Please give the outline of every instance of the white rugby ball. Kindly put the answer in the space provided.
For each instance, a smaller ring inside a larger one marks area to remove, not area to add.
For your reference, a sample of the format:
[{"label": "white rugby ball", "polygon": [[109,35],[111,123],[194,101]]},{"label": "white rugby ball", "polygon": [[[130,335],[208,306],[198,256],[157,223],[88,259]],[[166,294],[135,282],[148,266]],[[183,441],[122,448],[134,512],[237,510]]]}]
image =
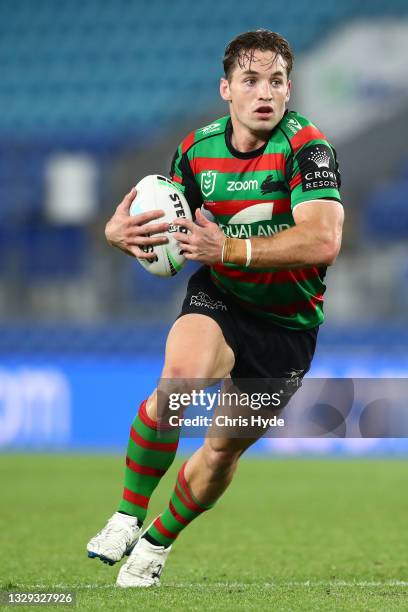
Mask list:
[{"label": "white rugby ball", "polygon": [[130,215],[134,216],[141,213],[156,210],[163,210],[166,215],[152,222],[167,222],[171,224],[169,230],[163,234],[168,238],[168,243],[162,245],[141,247],[144,252],[156,254],[156,258],[151,260],[137,258],[139,262],[148,272],[158,276],[165,277],[173,276],[182,269],[186,259],[180,252],[180,246],[174,237],[176,231],[186,232],[185,228],[180,228],[173,222],[178,218],[186,218],[192,220],[191,212],[187,201],[179,187],[169,179],[160,175],[148,175],[136,184],[137,195],[130,208]]}]

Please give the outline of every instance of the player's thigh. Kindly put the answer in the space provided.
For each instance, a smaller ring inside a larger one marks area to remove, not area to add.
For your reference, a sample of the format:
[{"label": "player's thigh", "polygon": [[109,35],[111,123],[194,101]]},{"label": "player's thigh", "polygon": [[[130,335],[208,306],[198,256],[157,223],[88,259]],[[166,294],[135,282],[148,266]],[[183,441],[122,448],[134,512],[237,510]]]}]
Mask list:
[{"label": "player's thigh", "polygon": [[[166,421],[168,414],[168,409],[166,397],[171,393],[188,393],[195,389],[201,389],[211,385],[214,381],[228,376],[235,364],[235,357],[231,348],[226,342],[220,327],[213,319],[205,315],[197,314],[187,314],[177,319],[169,333],[166,344],[165,361],[159,385],[160,394],[156,388],[148,399],[147,410],[150,417],[156,419],[160,413],[160,419]],[[178,416],[181,416],[181,408]]]},{"label": "player's thigh", "polygon": [[199,314],[187,314],[177,319],[169,333],[166,345],[165,362],[162,374],[162,378],[187,378],[218,379],[228,376],[234,365],[235,359],[233,351],[226,341],[218,323],[208,316]]}]

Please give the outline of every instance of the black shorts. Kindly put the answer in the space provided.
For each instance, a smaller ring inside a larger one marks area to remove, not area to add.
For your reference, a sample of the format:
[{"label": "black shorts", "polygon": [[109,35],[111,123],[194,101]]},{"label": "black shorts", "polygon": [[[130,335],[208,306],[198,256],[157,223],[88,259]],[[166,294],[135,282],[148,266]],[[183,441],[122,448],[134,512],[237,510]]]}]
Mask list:
[{"label": "black shorts", "polygon": [[218,289],[211,279],[209,267],[203,266],[190,277],[180,316],[187,314],[202,314],[210,317],[218,323],[226,341],[235,354],[235,364],[231,372],[231,379],[244,391],[244,379],[253,386],[257,380],[263,379],[266,385],[269,380],[272,387],[284,380],[293,394],[304,375],[310,368],[316,345],[318,327],[305,330],[293,330],[277,325],[265,318],[254,315],[235,302],[233,298]]}]

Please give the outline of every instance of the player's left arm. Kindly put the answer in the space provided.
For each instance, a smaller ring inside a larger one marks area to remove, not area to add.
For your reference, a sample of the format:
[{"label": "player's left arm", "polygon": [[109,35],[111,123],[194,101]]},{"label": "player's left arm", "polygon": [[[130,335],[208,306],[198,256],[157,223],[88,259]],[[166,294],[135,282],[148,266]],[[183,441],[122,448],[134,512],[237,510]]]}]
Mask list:
[{"label": "player's left arm", "polygon": [[[182,218],[176,222],[190,230],[189,234],[178,233],[174,235],[182,245],[186,258],[210,265],[223,262],[246,266],[250,252],[249,268],[262,268],[267,267],[290,268],[312,266],[328,266],[333,264],[340,250],[344,214],[342,205],[334,200],[310,200],[298,204],[292,212],[296,225],[270,237],[253,237],[249,239],[227,238],[218,226],[204,217],[199,209],[196,213],[197,224]],[[250,239],[250,247],[247,246]]]},{"label": "player's left arm", "polygon": [[256,237],[251,239],[251,268],[269,267],[288,268],[312,266],[329,266],[334,263],[340,250],[344,217],[343,205],[334,200],[310,200],[299,204],[293,209],[294,226],[271,237]]}]

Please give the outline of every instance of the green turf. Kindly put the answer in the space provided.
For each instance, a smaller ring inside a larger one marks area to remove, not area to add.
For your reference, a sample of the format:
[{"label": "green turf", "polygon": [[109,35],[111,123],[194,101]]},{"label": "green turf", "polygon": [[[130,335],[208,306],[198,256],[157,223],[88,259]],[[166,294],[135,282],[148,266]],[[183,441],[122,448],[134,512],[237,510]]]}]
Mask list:
[{"label": "green turf", "polygon": [[[71,589],[77,592],[77,609],[86,610],[307,610],[385,610],[408,610],[407,517],[408,495],[406,462],[395,460],[280,460],[243,458],[235,480],[216,508],[196,520],[180,537],[171,553],[160,587],[146,590],[123,590],[113,587],[118,565],[112,568],[86,557],[85,545],[116,507],[120,493],[123,467],[121,458],[116,456],[69,456],[1,455],[0,460],[0,589],[28,590]],[[178,463],[163,480],[153,499],[149,518],[162,509],[172,489]]]}]

